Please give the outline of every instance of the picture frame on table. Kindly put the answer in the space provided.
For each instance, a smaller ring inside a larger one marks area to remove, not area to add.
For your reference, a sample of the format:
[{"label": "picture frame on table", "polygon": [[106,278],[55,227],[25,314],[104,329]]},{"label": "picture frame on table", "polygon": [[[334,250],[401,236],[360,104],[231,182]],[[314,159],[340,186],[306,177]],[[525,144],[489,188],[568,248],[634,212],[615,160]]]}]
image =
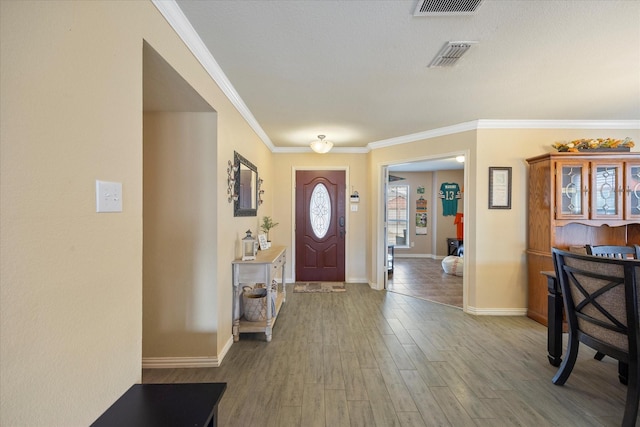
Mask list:
[{"label": "picture frame on table", "polygon": [[259,234],[258,237],[259,244],[260,250],[265,250],[269,248],[267,239],[266,234]]}]

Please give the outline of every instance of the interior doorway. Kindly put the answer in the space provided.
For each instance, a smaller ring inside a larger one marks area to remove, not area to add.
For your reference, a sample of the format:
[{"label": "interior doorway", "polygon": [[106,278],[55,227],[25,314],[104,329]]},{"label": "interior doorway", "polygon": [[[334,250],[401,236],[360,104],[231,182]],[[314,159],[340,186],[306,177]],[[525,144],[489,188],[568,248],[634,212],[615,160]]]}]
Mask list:
[{"label": "interior doorway", "polygon": [[[433,296],[433,301],[455,306],[464,307],[464,277],[448,274],[441,266],[442,260],[450,255],[449,246],[452,240],[464,248],[464,187],[466,171],[461,157],[466,153],[451,153],[445,156],[395,163],[383,166],[382,174],[383,180],[382,192],[383,232],[380,251],[386,258],[384,275],[384,289],[429,300]],[[464,260],[462,256],[458,261],[462,267]],[[451,293],[451,299],[444,296]]]},{"label": "interior doorway", "polygon": [[216,309],[216,289],[210,285],[216,282],[217,270],[216,217],[217,195],[214,184],[217,178],[217,113],[177,71],[155,50],[145,42],[142,47],[143,63],[143,93],[142,192],[143,205],[142,232],[143,236],[142,285],[143,300],[142,315],[142,368],[181,362],[175,355],[196,354],[216,354]]}]

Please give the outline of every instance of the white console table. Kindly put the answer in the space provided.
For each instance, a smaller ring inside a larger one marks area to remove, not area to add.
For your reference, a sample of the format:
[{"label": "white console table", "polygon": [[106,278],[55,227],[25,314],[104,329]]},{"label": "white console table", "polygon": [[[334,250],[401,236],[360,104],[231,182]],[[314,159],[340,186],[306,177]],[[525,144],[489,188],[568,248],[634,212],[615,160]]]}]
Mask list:
[{"label": "white console table", "polygon": [[[265,332],[267,342],[271,342],[272,334],[272,329],[276,321],[282,305],[286,300],[286,283],[285,278],[286,246],[274,246],[266,250],[259,250],[255,260],[245,261],[238,259],[232,262],[233,272],[233,326],[232,330],[234,342],[238,342],[240,333],[248,333]],[[240,302],[242,298],[242,285],[253,285],[257,283],[263,283],[267,289],[267,315],[265,321],[251,322],[246,320],[240,311]],[[275,305],[275,313],[272,312],[272,292],[276,292]],[[278,278],[282,279],[274,291],[272,284]]]}]

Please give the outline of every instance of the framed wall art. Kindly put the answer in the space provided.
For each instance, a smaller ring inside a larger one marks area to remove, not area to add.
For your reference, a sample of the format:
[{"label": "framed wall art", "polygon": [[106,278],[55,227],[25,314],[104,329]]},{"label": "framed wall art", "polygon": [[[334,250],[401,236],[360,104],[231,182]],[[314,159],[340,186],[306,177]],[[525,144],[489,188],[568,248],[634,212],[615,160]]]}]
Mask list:
[{"label": "framed wall art", "polygon": [[511,209],[512,177],[512,167],[489,167],[489,209]]}]

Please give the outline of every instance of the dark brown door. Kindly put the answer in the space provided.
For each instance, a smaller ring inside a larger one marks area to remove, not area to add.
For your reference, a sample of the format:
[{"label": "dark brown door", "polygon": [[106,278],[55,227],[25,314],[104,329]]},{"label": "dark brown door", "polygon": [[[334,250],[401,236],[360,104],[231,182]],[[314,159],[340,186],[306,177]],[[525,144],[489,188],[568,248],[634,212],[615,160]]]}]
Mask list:
[{"label": "dark brown door", "polygon": [[345,281],[345,237],[346,233],[345,220],[346,190],[345,171],[296,171],[296,281]]}]

